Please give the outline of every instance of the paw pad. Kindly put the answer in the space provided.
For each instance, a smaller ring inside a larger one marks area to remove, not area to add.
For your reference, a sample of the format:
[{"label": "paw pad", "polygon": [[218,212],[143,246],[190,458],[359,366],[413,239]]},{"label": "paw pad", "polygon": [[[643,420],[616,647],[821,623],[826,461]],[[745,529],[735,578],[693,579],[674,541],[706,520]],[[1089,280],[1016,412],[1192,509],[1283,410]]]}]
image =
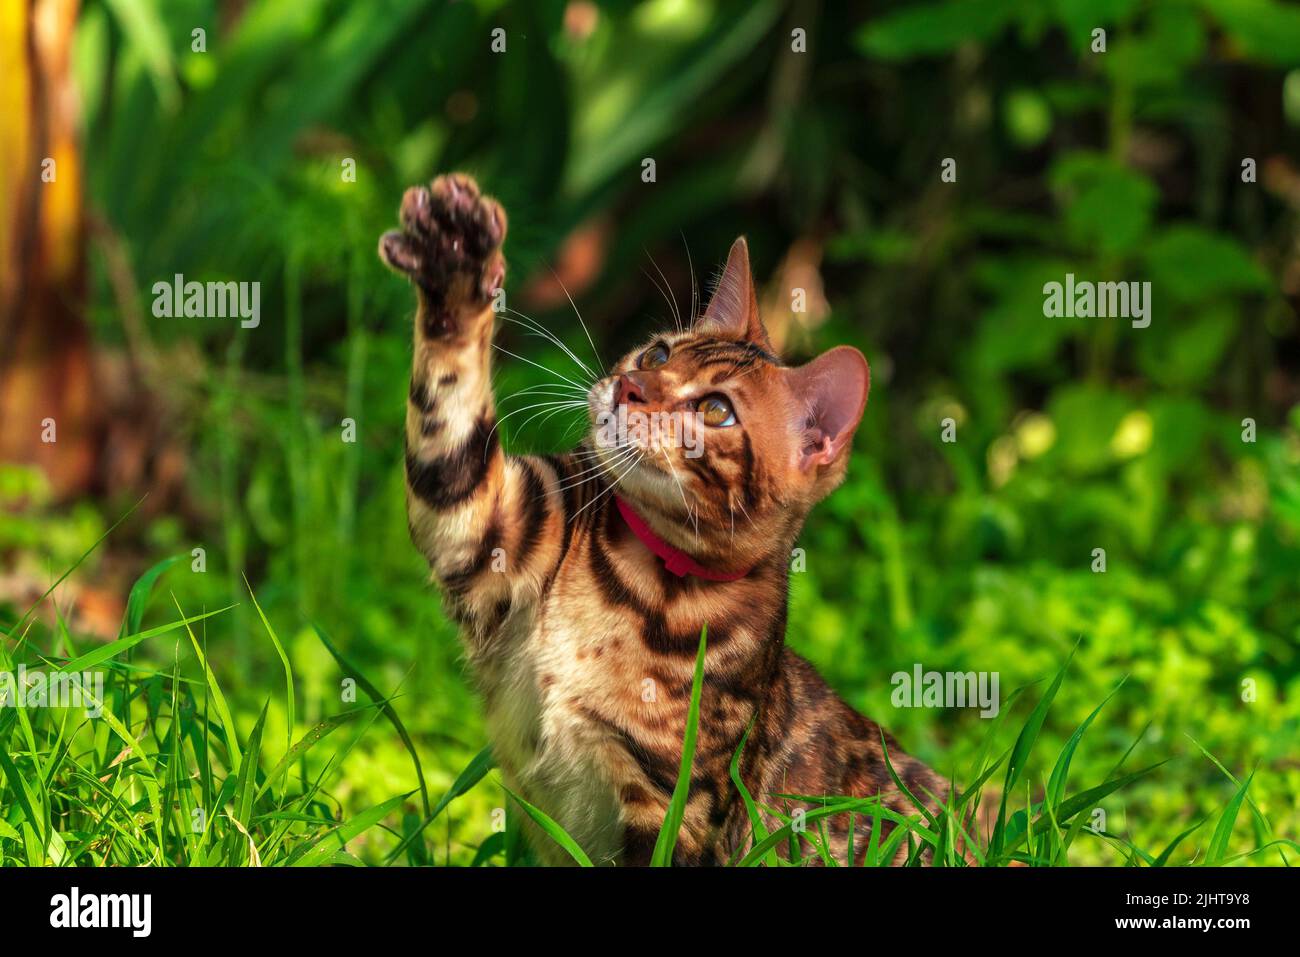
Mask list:
[{"label": "paw pad", "polygon": [[504,279],[504,259],[499,251],[507,231],[506,215],[497,201],[482,194],[471,176],[454,173],[438,176],[429,187],[413,186],[404,193],[399,213],[402,229],[385,232],[378,245],[381,258],[392,268],[409,276],[425,293],[443,298],[468,296],[468,305],[480,306],[488,301]]}]

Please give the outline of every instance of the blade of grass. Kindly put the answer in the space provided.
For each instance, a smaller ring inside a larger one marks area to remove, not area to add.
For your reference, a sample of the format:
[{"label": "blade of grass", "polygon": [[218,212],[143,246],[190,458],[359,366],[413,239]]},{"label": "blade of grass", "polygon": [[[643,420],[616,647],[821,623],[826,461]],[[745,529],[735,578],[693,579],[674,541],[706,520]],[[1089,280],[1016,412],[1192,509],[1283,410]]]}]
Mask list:
[{"label": "blade of grass", "polygon": [[[1190,735],[1186,735],[1197,747],[1205,757],[1209,759],[1235,786],[1239,786],[1240,782],[1215,756]],[[1247,792],[1246,801],[1252,812],[1257,823],[1261,824],[1266,835],[1271,836],[1272,832],[1271,824]],[[1290,866],[1289,860],[1279,852],[1285,865]]]},{"label": "blade of grass", "polygon": [[1050,775],[1046,792],[1048,800],[1056,806],[1063,799],[1071,762],[1074,754],[1084,734],[1105,705],[1119,690],[1127,679],[1126,675],[1105,697],[1080,725],[1076,729],[1062,750]]},{"label": "blade of grass", "polygon": [[36,809],[37,803],[28,789],[27,782],[14,763],[6,747],[4,741],[0,741],[0,768],[4,774],[24,816],[38,837],[42,848],[46,847],[44,815],[38,814]]},{"label": "blade of grass", "polygon": [[1253,771],[1241,784],[1224,809],[1218,821],[1207,852],[1206,865],[1220,864],[1227,856],[1233,829],[1248,788],[1253,780]]},{"label": "blade of grass", "polygon": [[139,576],[129,592],[120,638],[138,631],[154,585],[158,578],[172,566],[182,560],[183,556],[174,556],[161,560]]},{"label": "blade of grass", "polygon": [[893,767],[883,729],[881,729],[881,737],[882,751],[887,771],[895,785],[922,814],[930,825],[937,831],[938,827],[937,819],[933,813],[907,786],[901,779]]},{"label": "blade of grass", "polygon": [[230,610],[234,604],[214,611],[188,617],[135,634],[124,637],[99,647],[57,667],[57,672],[64,673],[88,670],[112,658],[148,638],[155,637],[206,619]]},{"label": "blade of grass", "polygon": [[427,788],[420,760],[413,742],[396,712],[389,703],[389,698],[381,693],[369,680],[342,655],[319,624],[313,622],[312,626],[319,639],[339,665],[345,675],[352,678],[380,708],[381,712],[393,726],[411,757],[418,781],[423,810],[427,818],[431,818]]},{"label": "blade of grass", "polygon": [[288,863],[292,866],[317,866],[326,862],[339,850],[344,850],[347,842],[379,822],[414,792],[406,792],[362,812],[349,821],[331,829],[325,834],[302,846],[290,856]]},{"label": "blade of grass", "polygon": [[[1054,817],[1062,823],[1072,820],[1077,814],[1089,810],[1110,794],[1132,783],[1166,764],[1166,760],[1107,782],[1079,793],[1061,802]],[[1039,804],[1017,813],[1007,829],[1005,850],[1010,850],[1026,837],[1037,834],[1045,824],[1045,815],[1040,815],[1043,805]],[[1040,814],[1026,835],[1026,822],[1031,812]]]},{"label": "blade of grass", "polygon": [[269,705],[269,700],[264,706],[249,736],[239,777],[239,782],[236,793],[237,811],[235,819],[241,826],[247,826],[251,819],[256,793],[256,773],[261,747],[261,740]]},{"label": "blade of grass", "polygon": [[402,841],[387,857],[387,863],[396,859],[417,836],[421,834],[442,812],[452,801],[466,793],[478,783],[495,764],[490,746],[482,749],[461,772],[448,790],[429,814],[419,828]]},{"label": "blade of grass", "polygon": [[286,753],[266,777],[256,792],[256,797],[260,799],[272,785],[287,773],[288,769],[313,747],[339,727],[368,710],[377,707],[373,703],[328,717],[315,725],[290,747]]},{"label": "blade of grass", "polygon": [[880,844],[881,812],[878,801],[872,812],[872,821],[864,863],[866,867],[879,867],[881,849]]},{"label": "blade of grass", "polygon": [[1150,864],[1154,867],[1164,867],[1176,848],[1189,836],[1204,825],[1209,818],[1203,818],[1176,836],[1162,852]]},{"label": "blade of grass", "polygon": [[997,857],[1003,849],[1004,832],[1006,827],[1006,801],[1024,771],[1036,740],[1051,704],[1062,683],[1065,674],[1078,646],[1077,642],[1047,690],[1040,699],[1022,728],[1012,749],[999,806],[999,811],[990,843],[990,854]]},{"label": "blade of grass", "polygon": [[686,720],[681,761],[677,781],[653,850],[650,863],[652,867],[663,867],[671,865],[675,847],[683,820],[689,789],[698,728],[699,714],[707,640],[707,625],[702,628],[695,666],[688,712]]},{"label": "blade of grass", "polygon": [[594,866],[588,856],[571,836],[556,822],[543,812],[509,789],[502,785],[506,792],[521,808],[553,841],[567,852],[580,866],[587,867]]},{"label": "blade of grass", "polygon": [[286,748],[291,747],[295,723],[295,705],[294,688],[292,668],[288,657],[275,631],[257,600],[245,575],[244,582],[247,587],[255,608],[280,658],[285,675],[287,717],[286,740]]},{"label": "blade of grass", "polygon": [[8,635],[12,638],[22,627],[31,615],[57,588],[63,581],[67,579],[94,550],[134,512],[147,497],[148,492],[138,500],[91,545],[77,560],[73,565],[69,568],[32,604],[18,621],[8,631]]},{"label": "blade of grass", "polygon": [[[761,816],[750,793],[742,780],[739,767],[742,754],[755,720],[751,719],[732,758],[729,773],[741,797],[750,822],[752,841],[762,841],[768,835]],[[779,866],[779,860],[774,849],[768,856],[767,865],[774,867]]]},{"label": "blade of grass", "polygon": [[[225,732],[227,747],[231,761],[231,772],[237,775],[242,765],[242,756],[239,745],[235,723],[224,695],[197,639],[187,622],[185,627],[204,673],[211,699]],[[184,617],[184,612],[174,594],[173,600]]]},{"label": "blade of grass", "polygon": [[[935,834],[922,826],[913,818],[906,817],[882,806],[876,798],[865,799],[853,798],[806,810],[804,817],[804,826],[821,818],[854,810],[868,810],[874,805],[883,817],[895,823],[896,827],[915,832],[921,836],[926,843],[932,846],[936,838]],[[743,867],[753,867],[772,849],[797,832],[793,821],[770,833],[764,841],[757,843],[736,866]]]},{"label": "blade of grass", "polygon": [[494,832],[480,844],[469,867],[477,867],[482,866],[490,859],[500,854],[504,854],[506,834],[502,832]]}]

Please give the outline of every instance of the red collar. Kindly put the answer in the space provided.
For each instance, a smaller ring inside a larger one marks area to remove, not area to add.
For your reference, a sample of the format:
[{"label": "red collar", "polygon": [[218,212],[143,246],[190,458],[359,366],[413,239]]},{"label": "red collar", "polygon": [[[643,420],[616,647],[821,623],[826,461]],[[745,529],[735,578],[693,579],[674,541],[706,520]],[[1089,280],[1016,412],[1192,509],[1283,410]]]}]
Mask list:
[{"label": "red collar", "polygon": [[734,581],[746,576],[752,568],[734,573],[727,573],[709,569],[696,561],[686,553],[659,538],[644,520],[620,497],[614,496],[615,503],[621,516],[637,538],[652,552],[662,560],[666,569],[677,577],[684,577],[689,574],[710,581]]}]

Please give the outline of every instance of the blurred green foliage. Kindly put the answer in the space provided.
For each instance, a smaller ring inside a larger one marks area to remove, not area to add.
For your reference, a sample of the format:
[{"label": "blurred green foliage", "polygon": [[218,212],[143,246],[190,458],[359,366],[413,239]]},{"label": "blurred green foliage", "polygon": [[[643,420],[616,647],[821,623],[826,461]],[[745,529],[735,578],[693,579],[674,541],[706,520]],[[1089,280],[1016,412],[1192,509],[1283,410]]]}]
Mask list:
[{"label": "blurred green foliage", "polygon": [[[989,728],[971,712],[893,709],[889,675],[913,667],[1000,672],[1003,692],[1052,674],[1082,638],[1043,735],[1055,746],[1128,674],[1075,759],[1076,775],[1101,781],[1137,737],[1133,766],[1179,758],[1106,802],[1110,830],[1153,848],[1225,802],[1234,789],[1186,737],[1201,742],[1240,778],[1257,769],[1250,794],[1281,835],[1300,832],[1300,373],[1296,315],[1278,289],[1298,240],[1296,195],[1264,183],[1264,166],[1300,155],[1300,8],[1271,0],[961,0],[874,4],[868,20],[851,4],[660,0],[612,3],[265,0],[245,6],[206,0],[87,0],[76,41],[91,207],[128,245],[141,309],[155,280],[261,280],[263,320],[255,331],[214,320],[146,320],[152,349],[202,361],[166,363],[156,382],[191,453],[192,485],[206,515],[196,526],[165,518],[136,533],[155,557],[207,547],[208,574],[171,571],[166,581],[186,609],[244,603],[208,627],[209,656],[246,734],[269,697],[266,740],[285,738],[281,667],[246,598],[248,574],[299,675],[299,729],[338,709],[340,673],[309,627],[318,621],[387,694],[421,749],[431,793],[441,793],[485,741],[454,634],[407,539],[400,458],[412,293],[380,268],[373,251],[405,186],[451,168],[472,171],[511,213],[511,295],[562,257],[573,230],[602,223],[597,273],[574,298],[607,359],[671,318],[651,274],[683,302],[744,232],[762,282],[797,238],[815,241],[831,314],[819,328],[792,327],[792,359],[843,341],[862,347],[876,375],[847,483],[817,510],[803,538],[808,570],[795,576],[788,638],[844,695],[944,773],[968,774]],[[369,807],[416,786],[409,759],[393,729],[376,723],[353,748],[328,789],[347,808]],[[1077,277],[1152,282],[1153,323],[1043,317],[1043,283]],[[37,527],[53,568],[79,553],[128,502],[80,512],[3,519],[3,545],[29,544]],[[446,826],[449,859],[468,863],[505,796],[485,784]],[[95,254],[91,307],[101,341],[121,340],[120,297]],[[560,351],[507,325],[498,339],[510,351],[572,376]],[[527,310],[577,350],[586,343],[568,301]],[[571,420],[507,432],[512,449],[556,448]],[[502,356],[499,394],[545,380],[538,370]],[[1079,861],[1114,862],[1103,842],[1079,842]],[[1242,183],[1241,158],[1257,159],[1261,182]],[[359,423],[355,446],[339,441],[343,416]],[[489,51],[494,26],[507,30],[507,53]],[[657,182],[641,181],[641,158],[656,158]],[[170,662],[171,649],[138,647],[136,655]],[[956,158],[957,182],[940,181],[941,161]],[[791,52],[793,29],[806,30],[808,53]],[[1242,442],[1244,417],[1258,422],[1258,442]],[[1106,573],[1091,571],[1093,548],[1107,550]],[[206,53],[190,52],[194,28],[206,30]],[[957,442],[940,441],[942,419],[955,421]],[[339,176],[343,159],[356,159],[356,183]]]}]

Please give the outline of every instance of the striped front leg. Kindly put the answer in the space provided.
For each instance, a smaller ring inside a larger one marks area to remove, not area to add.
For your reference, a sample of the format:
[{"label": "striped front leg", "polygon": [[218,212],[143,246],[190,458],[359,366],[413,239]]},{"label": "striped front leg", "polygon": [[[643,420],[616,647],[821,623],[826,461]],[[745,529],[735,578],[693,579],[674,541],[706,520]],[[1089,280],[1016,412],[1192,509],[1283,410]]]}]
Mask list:
[{"label": "striped front leg", "polygon": [[485,640],[513,612],[534,599],[560,556],[545,544],[547,531],[563,527],[562,502],[555,470],[540,460],[505,457],[500,447],[490,383],[490,354],[493,325],[492,297],[505,279],[501,246],[506,234],[506,217],[497,202],[482,195],[471,178],[453,174],[436,178],[429,189],[414,187],[406,192],[401,208],[402,230],[386,233],[380,243],[381,258],[416,284],[418,297],[414,361],[407,406],[405,459],[409,524],[413,541],[429,561],[454,614],[477,640]]}]

